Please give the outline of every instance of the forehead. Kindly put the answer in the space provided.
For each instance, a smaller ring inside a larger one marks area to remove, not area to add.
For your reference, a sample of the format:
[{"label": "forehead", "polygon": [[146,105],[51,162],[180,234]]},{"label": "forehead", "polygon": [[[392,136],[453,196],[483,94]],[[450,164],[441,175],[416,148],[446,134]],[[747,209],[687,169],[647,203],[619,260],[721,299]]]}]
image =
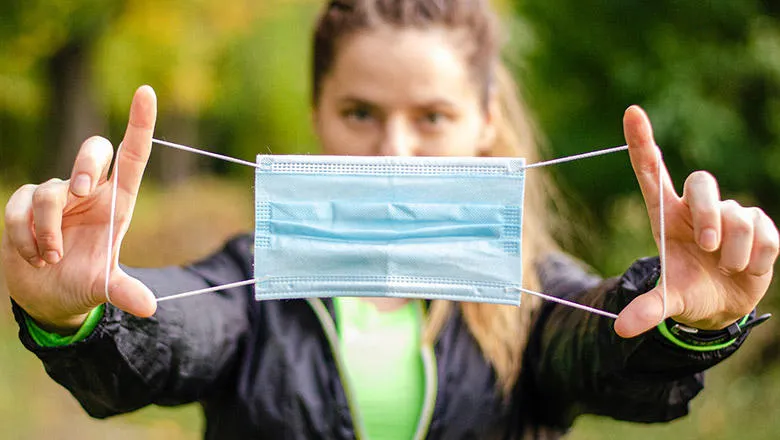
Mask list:
[{"label": "forehead", "polygon": [[423,30],[383,27],[375,30],[363,31],[350,36],[340,42],[331,72],[324,79],[323,93],[337,99],[354,97],[381,104],[398,105],[413,103],[417,101],[435,99],[445,99],[449,100],[470,99],[478,95],[478,89],[471,79],[462,48],[457,47],[458,38],[453,31],[441,28],[428,28]]}]

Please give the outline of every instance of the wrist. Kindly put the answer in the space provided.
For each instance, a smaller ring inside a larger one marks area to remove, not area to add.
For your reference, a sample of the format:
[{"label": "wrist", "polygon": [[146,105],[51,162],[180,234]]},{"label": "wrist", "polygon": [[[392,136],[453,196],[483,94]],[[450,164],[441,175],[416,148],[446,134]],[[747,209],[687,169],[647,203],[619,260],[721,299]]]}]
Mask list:
[{"label": "wrist", "polygon": [[771,317],[771,314],[767,314],[756,317],[755,312],[752,312],[739,320],[719,330],[700,329],[677,322],[670,317],[657,326],[658,330],[667,340],[680,347],[685,349],[697,351],[712,351],[722,349],[727,347],[734,343],[738,338],[750,328],[764,322]]},{"label": "wrist", "polygon": [[16,298],[11,294],[13,300],[23,311],[27,318],[32,320],[39,328],[45,331],[65,336],[74,334],[83,324],[91,312],[102,303],[92,303],[85,301],[74,302],[68,301],[58,301],[58,298],[51,295],[28,298]]},{"label": "wrist", "polygon": [[41,328],[28,316],[24,316],[24,323],[29,333],[31,339],[40,347],[60,347],[70,345],[82,341],[90,336],[101,321],[104,315],[105,305],[100,305],[88,313],[86,319],[79,329],[71,334],[65,335],[58,333],[49,332]]},{"label": "wrist", "polygon": [[69,336],[74,334],[80,329],[87,318],[90,312],[64,317],[48,317],[40,315],[23,308],[27,314],[29,319],[32,320],[35,325],[46,332],[53,333],[63,336]]},{"label": "wrist", "polygon": [[681,326],[704,332],[716,332],[725,330],[738,323],[753,312],[753,311],[744,314],[723,313],[718,315],[695,321],[691,321],[683,318],[682,316],[678,317],[670,317],[670,319]]}]

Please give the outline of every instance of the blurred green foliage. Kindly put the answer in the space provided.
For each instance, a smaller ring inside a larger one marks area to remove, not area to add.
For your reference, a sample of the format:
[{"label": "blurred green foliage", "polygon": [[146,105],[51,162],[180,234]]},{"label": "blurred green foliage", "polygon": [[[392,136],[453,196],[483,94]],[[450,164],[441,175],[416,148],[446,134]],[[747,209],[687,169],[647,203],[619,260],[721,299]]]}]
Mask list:
[{"label": "blurred green foliage", "polygon": [[[516,10],[528,29],[521,56],[521,81],[554,155],[563,155],[623,143],[620,119],[625,108],[638,103],[648,111],[655,128],[655,135],[679,191],[686,175],[697,169],[707,169],[719,179],[724,197],[762,206],[775,219],[780,213],[776,195],[780,180],[777,165],[780,159],[780,7],[776,2],[716,0],[705,2],[669,0],[646,2],[625,2],[602,0],[548,0],[544,2],[518,1]],[[593,213],[600,224],[608,224],[616,200],[636,192],[637,186],[624,155],[581,162],[554,170],[567,193]]]},{"label": "blurred green foliage", "polygon": [[[4,201],[14,186],[55,176],[66,177],[79,142],[92,134],[102,134],[117,144],[123,132],[130,98],[137,85],[151,83],[160,98],[156,136],[251,160],[258,153],[313,153],[318,150],[309,119],[309,33],[321,0],[123,0],[7,0],[0,3],[0,195]],[[780,90],[780,3],[760,0],[662,0],[648,1],[571,0],[499,1],[510,39],[505,51],[544,136],[547,156],[555,157],[623,143],[620,119],[626,106],[636,103],[646,107],[678,190],[686,175],[696,169],[708,169],[721,181],[723,196],[762,206],[775,220],[780,216]],[[196,160],[182,153],[156,151],[122,258],[128,264],[157,265],[187,261],[215,249],[226,236],[251,227],[251,170],[215,161]],[[195,408],[178,411],[151,409],[105,422],[90,421],[66,392],[46,378],[37,361],[15,341],[15,327],[6,308],[0,319],[0,397],[0,416],[4,437],[15,438],[78,438],[198,438],[201,425]],[[692,417],[663,426],[639,426],[592,418],[579,420],[571,438],[656,438],[667,435],[685,439],[775,438],[780,426],[776,420],[779,346],[776,323],[760,327],[738,356],[717,368],[703,397],[696,400]],[[566,247],[605,274],[619,274],[635,257],[655,252],[643,204],[625,153],[559,166],[552,170],[575,220],[571,222],[577,238]],[[765,302],[771,311],[780,305],[775,287]],[[167,252],[148,255],[148,242]],[[203,178],[204,172],[215,173],[228,179]]]}]

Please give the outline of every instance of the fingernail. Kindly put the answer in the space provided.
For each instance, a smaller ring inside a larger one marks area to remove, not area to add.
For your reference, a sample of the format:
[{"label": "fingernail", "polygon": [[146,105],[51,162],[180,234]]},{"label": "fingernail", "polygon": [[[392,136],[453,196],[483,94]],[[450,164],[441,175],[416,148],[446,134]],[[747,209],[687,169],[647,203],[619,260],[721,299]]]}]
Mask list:
[{"label": "fingernail", "polygon": [[710,251],[714,251],[717,246],[717,235],[716,231],[712,228],[706,228],[701,231],[700,237],[700,246],[706,250]]},{"label": "fingernail", "polygon": [[60,261],[60,256],[59,252],[52,250],[45,252],[44,257],[45,261],[49,263],[50,264],[55,264]]},{"label": "fingernail", "polygon": [[72,191],[75,195],[83,197],[88,195],[91,189],[91,180],[89,176],[85,174],[79,174],[74,177],[72,184]]}]

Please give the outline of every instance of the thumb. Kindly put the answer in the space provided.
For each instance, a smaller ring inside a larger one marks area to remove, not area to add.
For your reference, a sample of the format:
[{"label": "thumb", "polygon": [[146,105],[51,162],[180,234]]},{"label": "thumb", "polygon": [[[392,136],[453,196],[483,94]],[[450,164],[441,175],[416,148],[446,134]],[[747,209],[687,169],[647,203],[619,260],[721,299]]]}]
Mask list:
[{"label": "thumb", "polygon": [[641,334],[651,329],[656,326],[663,320],[672,315],[668,299],[666,314],[664,316],[663,294],[660,286],[656,288],[635,298],[620,313],[615,323],[614,327],[617,334],[624,338],[632,338]]},{"label": "thumb", "polygon": [[157,304],[154,296],[150,289],[141,282],[125,273],[121,268],[116,268],[111,277],[109,285],[109,302],[120,309],[136,316],[144,318],[152,316],[156,310]]}]

